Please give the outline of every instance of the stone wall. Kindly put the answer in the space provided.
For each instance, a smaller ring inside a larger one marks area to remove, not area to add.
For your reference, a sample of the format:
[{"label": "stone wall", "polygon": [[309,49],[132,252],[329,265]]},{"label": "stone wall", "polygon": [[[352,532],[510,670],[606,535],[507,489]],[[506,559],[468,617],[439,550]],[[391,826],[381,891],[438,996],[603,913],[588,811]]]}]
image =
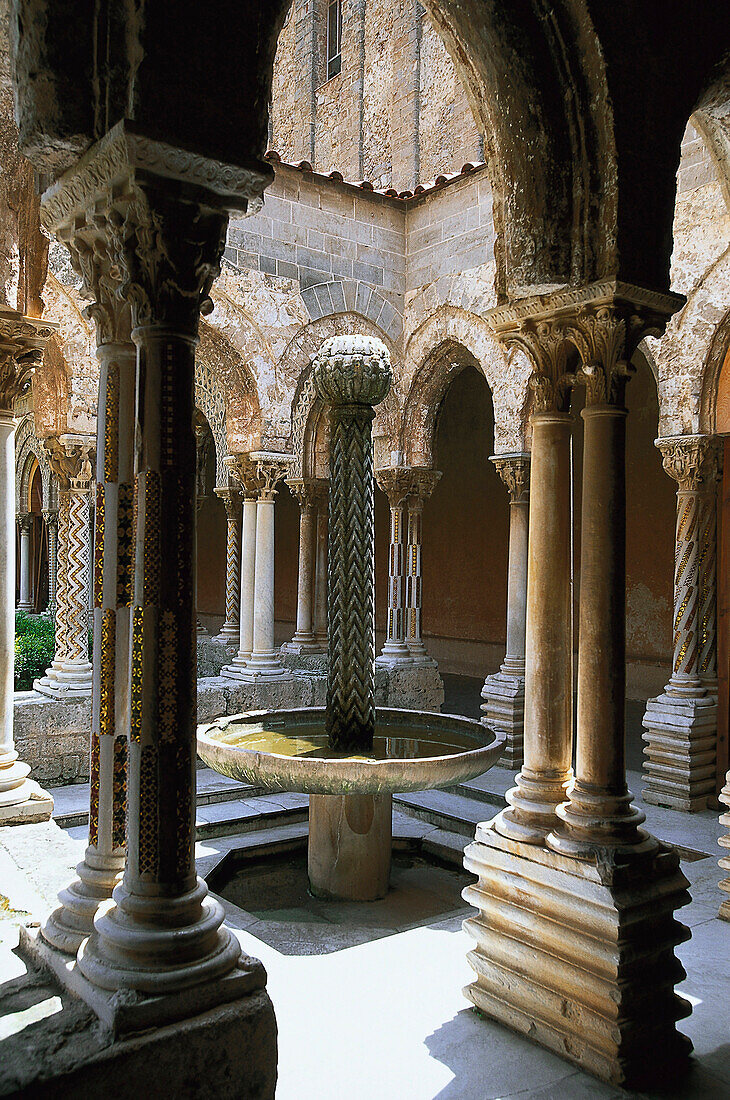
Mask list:
[{"label": "stone wall", "polygon": [[326,64],[326,32],[327,0],[296,0],[280,35],[274,73],[270,130],[271,144],[285,160],[295,163],[306,158],[318,172],[340,171],[346,179],[368,179],[375,187],[413,190],[417,183],[459,170],[464,162],[482,160],[481,140],[468,100],[441,39],[418,0],[343,0],[342,70],[328,79]]}]

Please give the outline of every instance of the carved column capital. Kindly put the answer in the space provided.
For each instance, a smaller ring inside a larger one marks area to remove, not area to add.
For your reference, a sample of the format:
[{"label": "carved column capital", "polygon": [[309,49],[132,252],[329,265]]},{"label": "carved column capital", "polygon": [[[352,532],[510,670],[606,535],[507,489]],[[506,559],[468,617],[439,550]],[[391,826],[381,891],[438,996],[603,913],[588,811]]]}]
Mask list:
[{"label": "carved column capital", "polygon": [[315,508],[321,495],[321,491],[317,483],[313,479],[293,478],[286,478],[286,483],[301,508]]},{"label": "carved column capital", "polygon": [[18,513],[17,518],[18,524],[21,531],[26,534],[30,532],[32,524],[32,513]]},{"label": "carved column capital", "polygon": [[42,515],[47,528],[50,530],[56,530],[58,525],[58,510],[43,510]]},{"label": "carved column capital", "polygon": [[235,487],[218,486],[214,490],[215,493],[224,503],[228,520],[236,520],[240,518],[241,491]]},{"label": "carved column capital", "polygon": [[381,489],[388,497],[391,507],[398,507],[406,503],[411,507],[420,507],[429,498],[441,476],[441,472],[431,469],[416,467],[392,466],[375,471],[375,479]]},{"label": "carved column capital", "polygon": [[664,471],[679,484],[679,491],[690,492],[699,492],[708,488],[717,477],[720,466],[720,449],[718,440],[713,437],[697,435],[658,438],[654,445],[661,451]]},{"label": "carved column capital", "polygon": [[528,355],[536,371],[529,383],[535,392],[535,411],[568,411],[570,387],[578,382],[585,384],[587,404],[621,404],[633,354],[640,341],[647,335],[661,336],[669,317],[684,305],[684,296],[674,294],[662,294],[614,280],[607,280],[581,287],[568,288],[522,300],[512,305],[496,307],[487,316],[498,338],[509,347],[519,347]]},{"label": "carved column capital", "polygon": [[530,469],[530,455],[526,453],[517,453],[491,456],[490,460],[494,465],[502,481],[508,490],[510,497],[510,503],[526,503],[529,499]]},{"label": "carved column capital", "polygon": [[53,473],[57,477],[61,491],[89,492],[94,475],[93,470],[95,462],[95,440],[93,436],[81,435],[62,435],[49,437],[43,441],[44,449]]},{"label": "carved column capital", "polygon": [[255,472],[255,476],[259,486],[259,499],[273,499],[277,491],[278,483],[285,478],[291,467],[293,456],[274,452],[249,452],[248,458]]},{"label": "carved column capital", "polygon": [[53,322],[28,317],[4,305],[0,305],[0,411],[11,412],[14,401],[27,390],[33,371],[41,362],[46,342],[59,326]]}]

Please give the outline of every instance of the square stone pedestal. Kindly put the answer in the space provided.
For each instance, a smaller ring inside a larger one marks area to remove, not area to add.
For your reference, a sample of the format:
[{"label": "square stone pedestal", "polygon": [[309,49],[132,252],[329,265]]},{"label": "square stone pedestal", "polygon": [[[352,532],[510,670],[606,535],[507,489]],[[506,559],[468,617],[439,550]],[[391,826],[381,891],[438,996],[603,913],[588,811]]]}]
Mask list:
[{"label": "square stone pedestal", "polygon": [[499,766],[517,770],[523,765],[525,679],[521,677],[513,677],[499,672],[487,677],[480,695],[485,701],[481,707],[483,724],[489,729],[506,736],[503,752],[497,762]]},{"label": "square stone pedestal", "polygon": [[717,701],[715,696],[693,699],[665,693],[648,701],[642,724],[646,731],[643,735],[645,760],[643,768],[646,785],[642,792],[642,798],[646,803],[692,812],[707,808],[709,798],[714,800],[716,775],[717,721]]},{"label": "square stone pedestal", "polygon": [[[230,1100],[270,1100],[274,1097],[277,1071],[277,1030],[273,1007],[265,989],[266,973],[260,961],[242,956],[238,970],[218,981],[196,985],[180,993],[157,998],[128,991],[106,992],[90,985],[76,967],[75,960],[46,945],[35,928],[21,928],[20,953],[36,970],[50,972],[60,988],[64,1006],[70,1006],[74,1018],[73,1033],[59,1042],[53,1030],[65,1031],[62,1018],[44,1039],[40,1033],[36,1064],[23,1065],[25,1095],[41,1098],[62,1096],[68,1100],[111,1093],[120,1098],[153,1095],[199,1098],[214,1096]],[[81,1001],[91,1012],[83,1011]]]},{"label": "square stone pedestal", "polygon": [[53,797],[36,782],[27,779],[25,785],[28,790],[28,795],[23,802],[7,805],[3,805],[0,801],[0,826],[25,824],[49,821],[53,813],[54,803]]},{"label": "square stone pedestal", "polygon": [[477,976],[464,993],[483,1012],[612,1084],[639,1087],[676,1074],[686,1066],[692,1043],[676,1031],[676,1021],[690,1014],[690,1004],[674,992],[674,986],[686,975],[673,950],[690,936],[688,930],[674,918],[674,911],[690,901],[675,851],[661,845],[653,854],[603,862],[576,860],[558,855],[543,847],[505,840],[486,823],[478,826],[475,841],[466,848],[464,866],[479,877],[478,883],[465,889],[462,896],[480,912],[463,924],[476,943],[468,958]]}]

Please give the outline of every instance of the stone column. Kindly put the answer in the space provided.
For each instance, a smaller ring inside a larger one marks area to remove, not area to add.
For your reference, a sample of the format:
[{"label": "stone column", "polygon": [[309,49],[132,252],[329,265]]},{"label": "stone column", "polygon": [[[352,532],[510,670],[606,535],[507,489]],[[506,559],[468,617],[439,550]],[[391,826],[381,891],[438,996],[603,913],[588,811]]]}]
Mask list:
[{"label": "stone column", "polygon": [[44,344],[58,326],[51,323],[29,318],[5,306],[0,306],[0,582],[3,594],[0,605],[0,825],[47,820],[53,811],[53,799],[33,781],[29,780],[30,766],[20,761],[14,745],[13,726],[15,611],[15,423],[12,412],[13,401],[28,388],[32,371],[41,361]]},{"label": "stone column", "polygon": [[717,448],[714,440],[704,435],[657,439],[665,471],[678,483],[674,587],[674,650],[672,675],[661,696],[649,700],[643,720],[645,748],[644,774],[647,782],[642,794],[645,802],[690,811],[702,810],[715,795],[717,726],[716,629],[716,503]]},{"label": "stone column", "polygon": [[[120,123],[44,196],[42,214],[45,226],[74,238],[80,218],[87,213],[99,215],[126,301],[130,303],[138,366],[136,439],[130,433],[125,443],[135,454],[134,533],[127,811],[127,857],[123,879],[97,913],[92,934],[82,942],[75,966],[52,964],[64,983],[75,987],[112,1031],[153,1026],[192,1016],[263,989],[266,977],[260,964],[242,957],[237,939],[223,925],[223,911],[196,874],[194,858],[196,688],[195,629],[195,495],[194,378],[198,323],[224,248],[228,207],[245,208],[249,197],[260,193],[269,172],[220,165],[167,147]],[[251,1012],[270,1017],[270,1010],[260,996],[251,1003]],[[158,173],[161,165],[168,173],[184,172],[185,187]]]},{"label": "stone column", "polygon": [[32,606],[30,578],[30,535],[32,523],[32,515],[28,513],[22,513],[18,515],[18,522],[20,543],[19,588],[18,610],[27,612],[32,610]]},{"label": "stone column", "polygon": [[94,918],[101,903],[109,898],[124,868],[127,795],[127,762],[130,715],[130,641],[134,548],[134,440],[136,381],[136,351],[130,336],[131,320],[129,307],[117,293],[119,284],[102,230],[91,219],[84,227],[77,223],[77,238],[69,245],[73,264],[83,279],[83,295],[93,300],[89,312],[96,322],[100,370],[97,421],[94,557],[93,570],[93,678],[90,765],[89,839],[83,861],[77,866],[78,878],[59,893],[60,906],[53,912],[42,929],[42,938],[64,953],[75,955],[84,939],[92,933]]},{"label": "stone column", "polygon": [[529,511],[529,486],[530,456],[526,454],[494,455],[491,460],[509,492],[510,508],[506,647],[505,658],[498,672],[486,678],[481,694],[485,702],[481,707],[484,716],[482,720],[487,727],[506,734],[505,748],[498,764],[510,768],[521,767],[523,760],[527,588]]},{"label": "stone column", "polygon": [[504,836],[540,844],[556,822],[555,809],[563,800],[572,777],[573,673],[571,550],[572,546],[571,511],[571,450],[572,418],[568,412],[543,408],[549,399],[543,398],[532,417],[531,495],[529,505],[529,545],[525,647],[526,657],[524,716],[524,762],[513,789],[506,795],[511,807],[500,815],[494,826]]},{"label": "stone column", "polygon": [[404,593],[404,524],[406,513],[406,498],[410,484],[408,471],[402,466],[376,471],[376,478],[379,486],[389,497],[390,515],[388,602],[386,639],[376,664],[391,668],[413,664],[413,659],[405,640]]},{"label": "stone column", "polygon": [[275,648],[274,633],[274,579],[275,565],[274,542],[274,508],[278,482],[285,476],[290,460],[290,456],[257,452],[248,455],[256,471],[256,478],[260,486],[257,502],[253,623],[253,642],[251,656],[240,676],[245,682],[254,682],[258,680],[277,680],[290,677],[291,673],[282,665],[279,651]]},{"label": "stone column", "polygon": [[316,554],[314,615],[314,633],[320,652],[327,652],[328,646],[327,587],[328,557],[328,482],[323,480],[319,484],[319,491],[317,497]]},{"label": "stone column", "polygon": [[[721,803],[728,807],[728,812],[723,813],[719,820],[726,830],[724,834],[720,836],[718,843],[722,848],[730,850],[730,772],[727,772],[726,781],[719,797]],[[723,920],[730,921],[730,854],[722,857],[719,861],[719,865],[723,872],[728,872],[727,876],[719,884],[719,889],[728,895],[721,903],[718,915]]]},{"label": "stone column", "polygon": [[316,569],[316,544],[317,510],[315,487],[313,483],[299,479],[289,479],[287,484],[298,501],[300,511],[296,631],[291,641],[284,647],[289,651],[295,653],[320,652],[320,647],[314,632],[314,596]]},{"label": "stone column", "polygon": [[436,668],[438,663],[428,655],[422,636],[422,522],[424,505],[441,476],[440,471],[411,469],[411,485],[407,500],[407,524],[405,570],[405,642],[415,665]]},{"label": "stone column", "polygon": [[253,647],[253,620],[255,575],[258,484],[253,470],[245,455],[232,455],[224,460],[233,477],[240,484],[243,497],[241,540],[240,619],[239,650],[232,663],[221,670],[221,675],[228,678],[239,679],[251,655]]},{"label": "stone column", "polygon": [[[528,351],[552,344],[554,364],[562,363],[566,386],[574,379],[586,385],[581,561],[576,776],[561,804],[550,813],[555,825],[542,842],[524,843],[516,832],[504,830],[503,816],[477,827],[475,842],[465,850],[465,867],[479,878],[463,895],[479,910],[464,925],[476,943],[469,957],[476,975],[466,994],[481,1010],[612,1083],[633,1085],[647,1075],[647,1050],[660,1051],[663,1071],[680,1072],[692,1047],[675,1026],[692,1009],[673,989],[684,974],[674,950],[689,934],[674,915],[689,899],[677,853],[644,833],[626,787],[624,764],[625,598],[625,414],[623,394],[632,356],[644,334],[661,335],[667,320],[684,299],[606,280],[585,288],[571,288],[494,310],[491,316],[499,334]],[[525,763],[517,786],[533,758],[532,727],[551,710],[562,718],[570,707],[563,656],[555,660],[554,636],[545,632],[538,647],[535,615],[546,593],[535,581],[565,587],[549,551],[556,519],[544,507],[548,455],[565,429],[554,413],[533,415],[526,654]]]},{"label": "stone column", "polygon": [[59,699],[70,699],[92,694],[92,666],[88,658],[88,622],[87,595],[90,575],[89,500],[93,475],[94,441],[90,436],[64,435],[49,438],[44,443],[52,469],[58,478],[61,498],[59,510],[59,578],[54,661],[44,676],[34,682],[34,690]]},{"label": "stone column", "polygon": [[225,621],[217,639],[227,644],[235,643],[240,637],[240,620],[239,616],[240,600],[240,586],[241,520],[241,495],[238,490],[230,487],[216,487],[215,492],[224,502],[227,519]]},{"label": "stone column", "polygon": [[47,610],[49,615],[55,618],[56,608],[57,565],[58,555],[58,511],[50,510],[43,510],[43,516],[48,534],[48,601]]}]

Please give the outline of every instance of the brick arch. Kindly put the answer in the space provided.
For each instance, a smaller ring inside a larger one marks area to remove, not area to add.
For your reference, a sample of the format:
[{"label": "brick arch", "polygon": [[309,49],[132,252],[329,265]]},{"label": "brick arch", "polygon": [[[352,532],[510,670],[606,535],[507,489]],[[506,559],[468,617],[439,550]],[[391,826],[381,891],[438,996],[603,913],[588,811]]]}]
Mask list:
[{"label": "brick arch", "polygon": [[[483,374],[491,391],[495,417],[495,450],[499,452],[518,451],[524,449],[528,384],[532,366],[520,351],[507,356],[486,322],[482,318],[451,306],[444,306],[426,320],[411,336],[406,347],[403,391],[406,395],[399,436],[402,450],[416,465],[429,465],[433,454],[433,441],[436,413],[450,380],[470,361]],[[460,364],[458,370],[447,367],[451,353],[455,356],[453,361]]]}]

